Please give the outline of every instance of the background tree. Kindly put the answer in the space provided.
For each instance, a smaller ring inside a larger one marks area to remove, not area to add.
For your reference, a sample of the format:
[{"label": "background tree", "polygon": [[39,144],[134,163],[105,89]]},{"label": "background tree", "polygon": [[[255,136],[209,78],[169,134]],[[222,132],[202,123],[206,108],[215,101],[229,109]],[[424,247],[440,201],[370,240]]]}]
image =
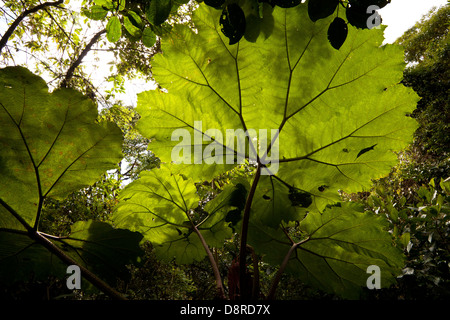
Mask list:
[{"label": "background tree", "polygon": [[450,280],[450,251],[449,240],[450,200],[449,125],[450,121],[449,92],[450,67],[449,62],[449,39],[450,9],[448,5],[432,10],[396,41],[405,48],[405,60],[409,63],[404,72],[403,83],[416,91],[421,98],[411,116],[415,118],[419,124],[413,143],[399,154],[400,162],[387,177],[375,181],[371,192],[350,196],[352,200],[361,201],[371,210],[386,216],[390,224],[391,231],[404,248],[407,258],[402,278],[394,289],[378,291],[376,299],[445,299],[450,296],[449,286]]},{"label": "background tree", "polygon": [[415,141],[412,147],[421,162],[427,159],[431,170],[428,174],[434,177],[441,177],[445,178],[448,173],[448,160],[450,149],[450,103],[450,41],[449,37],[450,23],[450,6],[447,5],[431,11],[396,41],[405,48],[405,58],[409,65],[404,74],[404,84],[413,88],[421,98],[412,116],[418,120],[420,127],[416,132]]}]

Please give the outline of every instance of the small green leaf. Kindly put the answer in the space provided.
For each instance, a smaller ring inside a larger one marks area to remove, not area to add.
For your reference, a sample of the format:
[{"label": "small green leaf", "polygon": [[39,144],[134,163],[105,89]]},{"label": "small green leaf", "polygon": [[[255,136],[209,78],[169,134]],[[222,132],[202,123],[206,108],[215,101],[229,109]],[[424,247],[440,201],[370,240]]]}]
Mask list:
[{"label": "small green leaf", "polygon": [[397,222],[398,220],[398,216],[399,214],[397,209],[393,207],[392,206],[389,210],[389,216],[392,220],[393,222]]},{"label": "small green leaf", "polygon": [[125,29],[129,32],[132,37],[137,38],[139,39],[142,35],[142,33],[140,29],[133,24],[128,16],[124,16],[124,25]]},{"label": "small green leaf", "polygon": [[172,0],[159,0],[155,1],[151,1],[146,11],[146,15],[148,19],[152,24],[156,26],[160,25],[166,21],[169,17],[172,7]]},{"label": "small green leaf", "polygon": [[138,28],[140,28],[144,25],[143,24],[141,17],[135,12],[130,10],[130,11],[127,12],[128,17],[133,25]]},{"label": "small green leaf", "polygon": [[145,28],[143,32],[142,33],[142,41],[145,46],[150,48],[151,47],[156,43],[156,36],[154,32],[149,28]]},{"label": "small green leaf", "polygon": [[409,247],[408,246],[410,241],[410,233],[403,233],[400,238],[400,241],[402,245],[403,245],[405,249]]},{"label": "small green leaf", "polygon": [[117,11],[123,11],[125,9],[126,5],[126,0],[115,0],[115,3]]},{"label": "small green leaf", "polygon": [[96,20],[101,20],[105,18],[108,12],[108,11],[103,8],[102,6],[95,5],[88,9],[83,9],[83,14],[87,16],[89,19]]},{"label": "small green leaf", "polygon": [[107,39],[111,42],[115,42],[119,40],[122,34],[122,27],[119,18],[115,16],[112,16],[109,20],[106,27],[107,35]]}]

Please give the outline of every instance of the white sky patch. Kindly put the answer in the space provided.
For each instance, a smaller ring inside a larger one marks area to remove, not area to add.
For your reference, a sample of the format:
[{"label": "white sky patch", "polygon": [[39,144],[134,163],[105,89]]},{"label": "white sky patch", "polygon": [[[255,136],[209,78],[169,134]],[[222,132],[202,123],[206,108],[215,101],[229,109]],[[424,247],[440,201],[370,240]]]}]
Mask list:
[{"label": "white sky patch", "polygon": [[446,0],[392,0],[390,4],[378,11],[382,18],[382,24],[387,25],[385,32],[385,43],[392,43],[406,31],[410,28],[434,7],[438,7],[446,5],[449,2]]}]

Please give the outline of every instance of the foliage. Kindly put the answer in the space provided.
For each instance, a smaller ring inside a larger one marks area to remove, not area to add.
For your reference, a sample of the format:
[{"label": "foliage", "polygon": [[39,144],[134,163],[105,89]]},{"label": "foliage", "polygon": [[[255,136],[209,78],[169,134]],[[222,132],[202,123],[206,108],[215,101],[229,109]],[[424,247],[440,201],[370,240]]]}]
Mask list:
[{"label": "foliage", "polygon": [[411,64],[405,69],[403,83],[413,88],[421,98],[412,116],[417,119],[420,125],[416,131],[413,144],[399,154],[400,163],[394,168],[388,176],[375,181],[371,192],[349,196],[352,200],[364,203],[367,209],[387,218],[390,224],[389,228],[406,254],[405,268],[397,286],[377,293],[368,295],[380,299],[446,299],[449,295],[448,287],[450,278],[449,249],[448,243],[449,229],[449,180],[450,170],[448,154],[448,89],[448,43],[449,6],[445,6],[437,10],[433,10],[419,22],[405,33],[398,41],[405,49],[405,58]]},{"label": "foliage", "polygon": [[398,285],[388,290],[383,290],[375,295],[381,298],[408,299],[443,299],[450,296],[449,286],[450,278],[450,248],[448,240],[450,232],[450,180],[433,179],[427,184],[407,188],[398,184],[400,175],[396,177],[391,173],[390,177],[376,182],[374,190],[362,199],[352,197],[352,199],[363,203],[367,209],[375,212],[389,221],[391,231],[398,246],[403,248],[406,255],[406,261]]},{"label": "foliage", "polygon": [[405,59],[412,64],[405,71],[404,84],[414,89],[421,98],[412,116],[419,122],[420,128],[416,131],[414,148],[418,151],[421,158],[432,157],[444,167],[446,163],[448,171],[448,159],[450,142],[448,133],[450,129],[449,125],[450,121],[449,87],[450,71],[449,59],[450,49],[449,42],[450,6],[444,6],[438,10],[431,12],[403,35],[398,41],[405,49]]},{"label": "foliage", "polygon": [[[261,33],[266,38],[272,34],[275,22],[272,13],[274,7],[291,8],[301,5],[305,1],[296,0],[205,0],[204,3],[211,7],[222,11],[219,21],[222,27],[221,31],[229,40],[229,45],[236,44],[243,37],[249,41],[255,41]],[[381,25],[381,18],[376,11],[390,3],[390,0],[308,0],[307,4],[308,10],[308,16],[312,22],[327,18],[331,16],[336,12],[335,18],[329,25],[327,33],[330,43],[335,49],[339,49],[345,41],[347,37],[348,31],[347,23],[357,28],[366,29],[375,27]],[[339,15],[339,8],[342,6],[345,11],[345,15]],[[377,10],[372,10],[371,6],[376,6]]]},{"label": "foliage", "polygon": [[[243,280],[248,272],[244,266],[247,240],[265,260],[295,273],[305,282],[348,298],[358,297],[358,288],[365,285],[367,265],[374,264],[381,266],[385,285],[389,285],[402,265],[401,254],[392,244],[382,220],[351,204],[339,204],[339,189],[353,191],[370,186],[370,179],[385,174],[396,161],[396,155],[390,151],[406,147],[416,126],[405,114],[411,111],[417,98],[410,90],[398,85],[403,69],[401,50],[394,46],[379,47],[382,41],[382,31],[349,29],[352,41],[347,42],[337,51],[326,46],[328,18],[312,23],[304,6],[287,9],[274,8],[273,15],[275,21],[272,35],[268,39],[231,45],[218,30],[217,20],[220,12],[201,5],[193,17],[198,34],[183,26],[176,26],[163,54],[156,57],[152,67],[159,84],[169,93],[159,90],[141,93],[137,110],[141,116],[137,129],[151,141],[149,147],[162,161],[161,168],[145,173],[123,191],[114,221],[118,226],[141,232],[145,238],[153,243],[158,256],[187,263],[208,257],[215,271],[218,290],[224,293],[217,265],[212,256],[210,247],[221,247],[233,230],[240,230],[239,268],[241,297],[246,297]],[[210,180],[238,164],[225,162],[228,155],[235,159],[243,155],[253,168],[251,179],[236,179],[204,207],[203,215],[196,215],[199,204],[195,184]],[[251,144],[244,154],[236,153],[218,131],[256,129],[278,128],[277,138],[271,137],[271,164],[266,148]],[[178,128],[194,138],[178,142],[171,134]],[[291,220],[300,222],[297,237],[291,237],[288,232]],[[176,146],[183,156],[174,160],[173,151]],[[273,166],[274,161],[279,163],[278,173]],[[297,199],[295,206],[288,200]],[[183,105],[183,113],[179,112],[179,105]],[[200,118],[203,124],[194,123]]]},{"label": "foliage", "polygon": [[[25,66],[45,79],[50,87],[72,87],[85,94],[102,107],[108,107],[119,102],[115,96],[124,93],[124,79],[130,80],[141,77],[151,81],[151,57],[161,51],[159,36],[170,31],[170,24],[166,22],[159,26],[150,26],[147,22],[147,18],[143,17],[142,27],[146,30],[145,43],[153,42],[154,46],[146,47],[141,40],[131,39],[124,25],[124,18],[128,27],[132,26],[128,17],[132,13],[131,7],[137,6],[137,2],[127,1],[127,6],[121,12],[117,6],[112,8],[113,1],[99,1],[111,9],[99,9],[105,13],[105,18],[90,19],[91,15],[87,14],[91,7],[98,6],[92,0],[71,2],[58,1],[57,5],[48,5],[36,0],[26,1],[5,1],[0,11],[0,17],[5,25],[9,25],[12,32],[10,36],[4,35],[1,40],[2,65],[20,65]],[[113,32],[108,35],[106,31],[108,19],[113,16],[120,20],[120,26],[115,23],[113,29],[124,35],[116,42],[112,43],[107,40]],[[192,8],[188,5],[185,12],[177,13],[174,6],[169,18],[170,23],[183,23]],[[104,74],[108,84],[102,78],[98,79],[99,74]],[[104,88],[111,84],[113,89]],[[35,7],[41,10],[32,11]],[[19,17],[26,17],[22,21]],[[107,59],[113,60],[109,64]]]},{"label": "foliage", "polygon": [[171,27],[167,21],[172,13],[176,13],[180,6],[187,3],[187,0],[137,0],[133,1],[117,0],[94,0],[94,4],[89,8],[85,8],[83,11],[88,18],[95,20],[107,20],[106,28],[107,38],[110,42],[116,42],[123,36],[132,41],[140,41],[147,47],[151,47],[156,43],[157,35],[160,36],[166,33]]}]

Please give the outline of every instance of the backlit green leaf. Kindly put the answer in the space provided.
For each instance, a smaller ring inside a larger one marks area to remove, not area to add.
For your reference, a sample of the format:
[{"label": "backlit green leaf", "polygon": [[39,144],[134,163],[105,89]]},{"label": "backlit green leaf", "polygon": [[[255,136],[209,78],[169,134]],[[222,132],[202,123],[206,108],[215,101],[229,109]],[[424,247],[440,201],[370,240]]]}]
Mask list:
[{"label": "backlit green leaf", "polygon": [[148,19],[152,24],[157,26],[161,24],[166,21],[170,14],[172,7],[172,0],[160,0],[156,1],[151,1],[146,11],[146,15]]},{"label": "backlit green leaf", "polygon": [[149,28],[145,28],[143,32],[142,33],[142,40],[143,44],[147,47],[152,47],[156,42],[156,36],[154,32]]},{"label": "backlit green leaf", "polygon": [[0,176],[0,200],[12,209],[0,211],[2,216],[1,220],[6,221],[11,218],[2,218],[6,215],[12,215],[11,211],[15,211],[27,225],[33,226],[45,197],[63,198],[70,193],[95,182],[106,170],[114,168],[121,159],[121,151],[122,135],[120,129],[114,124],[105,122],[96,124],[97,108],[91,101],[74,90],[62,89],[49,93],[44,81],[22,67],[8,67],[0,71]]},{"label": "backlit green leaf", "polygon": [[108,21],[106,28],[107,35],[107,39],[111,42],[115,42],[119,40],[122,34],[122,26],[118,17],[116,16],[112,16]]},{"label": "backlit green leaf", "polygon": [[[412,90],[400,84],[404,66],[402,49],[394,45],[381,46],[383,39],[383,30],[359,30],[349,26],[347,40],[338,51],[328,45],[327,32],[333,17],[311,22],[304,4],[288,9],[274,7],[273,16],[275,20],[272,35],[266,39],[260,38],[254,43],[243,41],[230,47],[226,37],[221,34],[217,20],[219,11],[203,5],[195,12],[194,19],[198,34],[183,26],[176,26],[171,40],[166,42],[164,54],[155,57],[152,68],[155,79],[169,92],[149,91],[139,95],[138,110],[142,117],[137,126],[144,136],[153,139],[149,147],[162,161],[171,162],[174,155],[180,154],[181,164],[173,168],[197,180],[207,179],[226,171],[238,164],[226,161],[226,157],[237,157],[237,147],[225,148],[228,131],[255,129],[257,135],[265,129],[269,140],[271,130],[279,130],[279,153],[271,163],[279,162],[279,168],[273,167],[274,172],[284,183],[314,195],[314,208],[321,210],[328,204],[339,200],[338,189],[353,192],[369,187],[372,179],[388,173],[397,160],[395,151],[407,146],[417,125],[414,120],[406,116],[414,107],[418,97]],[[209,129],[215,129],[223,135],[214,141],[218,146],[213,158],[206,148],[213,148]],[[258,150],[259,157],[264,159],[264,150]],[[217,156],[221,144],[223,157]],[[187,137],[181,137],[178,132],[186,132]]]},{"label": "backlit green leaf", "polygon": [[124,26],[126,30],[130,33],[132,37],[136,38],[140,38],[142,34],[141,30],[133,24],[129,17],[125,15],[124,20]]},{"label": "backlit green leaf", "polygon": [[[44,200],[48,197],[63,199],[70,193],[92,184],[109,169],[113,169],[122,158],[122,132],[115,124],[106,122],[97,123],[98,110],[90,99],[71,89],[59,89],[50,93],[44,80],[22,67],[8,67],[0,70],[0,257],[0,282],[5,283],[20,279],[28,279],[32,275],[37,279],[43,279],[50,274],[58,276],[65,274],[65,267],[60,260],[35,240],[39,230],[39,220]],[[58,246],[72,259],[112,280],[126,273],[125,265],[140,254],[139,244],[141,235],[125,230],[116,230],[106,223],[78,222],[71,227],[76,238],[70,236],[61,238],[42,235]]]},{"label": "backlit green leaf", "polygon": [[170,166],[162,166],[161,168],[142,173],[140,179],[129,184],[121,194],[120,203],[114,215],[114,224],[120,228],[125,228],[142,233],[146,239],[152,243],[156,250],[156,254],[163,259],[170,260],[175,259],[179,263],[190,263],[195,260],[201,260],[206,256],[206,252],[194,230],[194,224],[209,245],[222,246],[224,237],[229,237],[231,230],[227,225],[222,216],[213,211],[201,221],[194,221],[193,210],[199,206],[196,186],[191,179],[186,179],[179,175],[172,173]]},{"label": "backlit green leaf", "polygon": [[[359,205],[350,203],[343,203],[338,206],[329,207],[322,213],[310,213],[300,224],[303,243],[298,246],[295,252],[290,258],[286,271],[298,276],[304,282],[320,289],[337,294],[343,297],[353,299],[358,297],[368,278],[367,268],[372,265],[379,266],[381,273],[381,288],[389,287],[400,273],[403,266],[403,257],[400,249],[393,246],[390,234],[386,232],[386,220],[371,213],[365,212]],[[264,252],[267,261],[278,265],[293,244],[292,240],[284,231],[271,229],[259,224],[251,224],[252,234],[250,242],[258,252]]]},{"label": "backlit green leaf", "polygon": [[[149,148],[165,163],[171,163],[171,173],[178,173],[194,181],[208,180],[246,161],[251,165],[258,163],[262,166],[262,174],[255,191],[250,216],[249,242],[271,263],[279,265],[296,238],[306,240],[299,245],[287,268],[308,283],[346,297],[355,297],[369,276],[365,270],[373,263],[381,268],[383,286],[392,283],[402,259],[401,253],[392,246],[390,234],[385,231],[382,220],[351,204],[329,207],[341,200],[339,191],[356,192],[371,187],[371,180],[386,175],[397,161],[396,151],[408,145],[418,124],[407,115],[415,108],[418,96],[400,83],[405,65],[401,48],[394,45],[383,45],[383,29],[362,30],[349,26],[346,41],[335,42],[339,50],[328,45],[328,30],[334,16],[325,17],[313,22],[309,19],[307,6],[292,2],[293,7],[286,9],[276,6],[271,14],[274,21],[270,37],[259,36],[230,45],[219,24],[221,12],[202,4],[194,15],[195,32],[185,26],[175,26],[172,35],[165,45],[163,54],[156,56],[152,65],[153,75],[163,89],[139,94],[138,111],[141,116],[137,129],[151,141]],[[225,209],[220,212],[232,226],[239,222],[239,208]],[[291,235],[279,225],[294,227],[299,224],[298,234]],[[164,242],[173,245],[177,230],[165,235]],[[247,134],[240,141],[238,132]]]},{"label": "backlit green leaf", "polygon": [[103,8],[102,6],[94,5],[89,9],[87,9],[83,10],[83,13],[89,18],[95,20],[101,20],[107,16],[108,11]]}]

